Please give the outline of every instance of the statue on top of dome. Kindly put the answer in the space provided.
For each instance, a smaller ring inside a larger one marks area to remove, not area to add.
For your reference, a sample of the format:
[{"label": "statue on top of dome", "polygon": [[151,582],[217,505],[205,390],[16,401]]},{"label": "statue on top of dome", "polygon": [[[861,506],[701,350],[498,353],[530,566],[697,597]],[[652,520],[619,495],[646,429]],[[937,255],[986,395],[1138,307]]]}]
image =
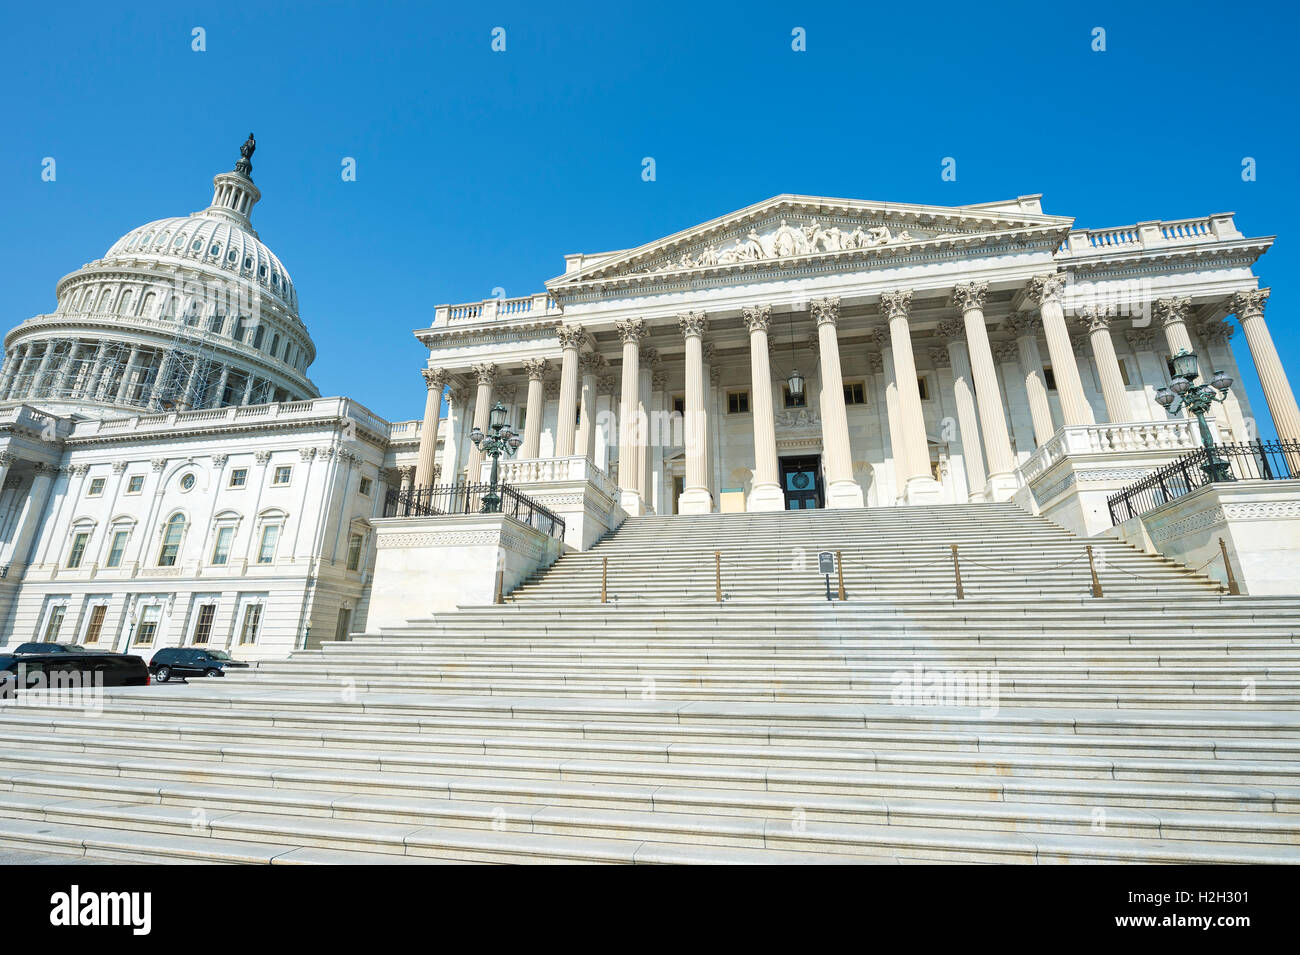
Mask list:
[{"label": "statue on top of dome", "polygon": [[251,172],[251,158],[256,148],[255,137],[251,131],[246,141],[241,145],[240,149],[241,159],[235,164],[235,170],[245,176],[249,176]]}]

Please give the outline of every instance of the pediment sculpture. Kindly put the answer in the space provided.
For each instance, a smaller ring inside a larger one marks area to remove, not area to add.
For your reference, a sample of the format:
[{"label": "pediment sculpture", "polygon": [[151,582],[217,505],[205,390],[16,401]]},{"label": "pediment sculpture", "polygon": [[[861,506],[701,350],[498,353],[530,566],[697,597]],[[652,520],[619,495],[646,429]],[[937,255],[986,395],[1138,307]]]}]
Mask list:
[{"label": "pediment sculpture", "polygon": [[914,237],[906,229],[895,233],[888,226],[856,227],[851,231],[835,226],[824,226],[815,219],[801,224],[792,224],[784,217],[777,228],[766,234],[760,234],[753,229],[727,246],[709,245],[695,253],[687,252],[658,266],[647,266],[638,271],[651,273],[693,268],[718,266],[820,253],[831,253],[880,247],[886,245],[914,241]]}]

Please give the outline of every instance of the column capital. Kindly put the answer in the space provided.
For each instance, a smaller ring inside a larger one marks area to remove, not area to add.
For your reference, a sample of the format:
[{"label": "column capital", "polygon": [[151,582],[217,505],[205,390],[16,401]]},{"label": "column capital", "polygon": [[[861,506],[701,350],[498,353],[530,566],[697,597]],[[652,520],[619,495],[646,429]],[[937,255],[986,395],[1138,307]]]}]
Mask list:
[{"label": "column capital", "polygon": [[1190,307],[1190,297],[1170,297],[1157,300],[1154,305],[1154,314],[1160,321],[1163,327],[1168,327],[1175,324],[1185,324]]},{"label": "column capital", "polygon": [[541,381],[543,378],[548,366],[548,361],[544,358],[530,358],[523,361],[522,365],[529,381]]},{"label": "column capital", "polygon": [[512,382],[509,382],[496,387],[496,398],[508,405],[514,403],[518,393],[518,385]]},{"label": "column capital", "polygon": [[1109,306],[1093,305],[1085,305],[1079,308],[1077,315],[1077,322],[1089,332],[1109,330],[1114,318],[1112,310]]},{"label": "column capital", "polygon": [[543,382],[543,395],[548,400],[554,400],[558,398],[560,393],[561,384],[558,378]]},{"label": "column capital", "polygon": [[429,391],[440,391],[450,382],[450,374],[446,369],[440,368],[435,369],[423,368],[420,372],[424,380]]},{"label": "column capital", "polygon": [[654,366],[659,364],[661,359],[658,350],[652,346],[642,344],[639,348],[639,363],[643,366]]},{"label": "column capital", "polygon": [[634,318],[621,320],[615,323],[615,329],[624,344],[630,343],[638,344],[648,333],[648,329],[644,319]]},{"label": "column capital", "polygon": [[702,337],[708,327],[707,313],[702,312],[688,312],[677,315],[679,327],[684,337]]},{"label": "column capital", "polygon": [[932,365],[936,369],[950,366],[951,360],[947,348],[936,346],[929,348],[929,358]]},{"label": "column capital", "polygon": [[867,353],[868,367],[873,374],[881,374],[884,369],[883,353],[876,351]]},{"label": "column capital", "polygon": [[869,334],[869,338],[872,343],[879,351],[883,355],[884,350],[889,349],[892,345],[889,330],[884,327],[875,327]]},{"label": "column capital", "polygon": [[703,343],[702,352],[704,363],[711,366],[715,364],[716,352],[716,346],[714,342]]},{"label": "column capital", "polygon": [[1132,328],[1125,333],[1125,338],[1132,349],[1136,352],[1149,351],[1154,348],[1154,333],[1149,329]]},{"label": "column capital", "polygon": [[605,356],[597,352],[586,352],[580,355],[579,361],[584,374],[595,374],[601,369],[608,365],[608,361]]},{"label": "column capital", "polygon": [[582,326],[574,324],[566,325],[557,325],[556,332],[562,349],[582,349],[588,340],[588,334]]},{"label": "column capital", "polygon": [[666,371],[658,370],[653,372],[652,377],[652,386],[655,391],[664,391],[668,388],[669,376]]},{"label": "column capital", "polygon": [[1029,299],[1040,306],[1049,302],[1061,303],[1067,278],[1066,273],[1049,273],[1031,278],[1024,292]]},{"label": "column capital", "polygon": [[449,411],[453,406],[460,407],[466,400],[466,394],[464,390],[453,386],[447,391],[446,395]]},{"label": "column capital", "polygon": [[1197,327],[1197,336],[1206,341],[1228,343],[1235,332],[1235,327],[1220,319],[1215,319],[1201,323]]},{"label": "column capital", "polygon": [[840,311],[840,297],[830,297],[822,299],[815,299],[810,302],[810,309],[818,327],[825,324],[837,325]]},{"label": "column capital", "polygon": [[1269,287],[1234,293],[1230,301],[1230,308],[1238,317],[1239,322],[1243,317],[1252,317],[1256,315],[1262,315],[1271,290]]},{"label": "column capital", "polygon": [[971,282],[959,284],[953,288],[950,298],[950,304],[958,309],[962,315],[969,311],[977,309],[982,310],[985,304],[988,288],[988,282]]},{"label": "column capital", "polygon": [[965,341],[965,326],[960,320],[948,319],[941,322],[936,329],[936,334],[948,344],[955,342],[960,343]]},{"label": "column capital", "polygon": [[496,363],[488,362],[473,365],[471,370],[476,378],[479,385],[492,385],[496,379],[497,371]]},{"label": "column capital", "polygon": [[767,331],[770,325],[771,309],[770,305],[763,305],[759,306],[748,306],[742,309],[742,316],[749,332],[762,331]]},{"label": "column capital", "polygon": [[908,318],[912,293],[912,289],[899,289],[883,293],[880,306],[882,314],[889,320],[897,318]]},{"label": "column capital", "polygon": [[597,385],[600,393],[614,394],[619,384],[619,378],[613,375],[606,375],[599,377]]},{"label": "column capital", "polygon": [[1031,336],[1035,336],[1041,323],[1038,317],[1029,311],[1018,311],[1012,313],[1005,321],[1005,325],[1017,338]]},{"label": "column capital", "polygon": [[1019,360],[1019,350],[1016,342],[1009,340],[999,340],[991,343],[991,350],[993,355],[998,362],[1005,363],[1017,363]]}]

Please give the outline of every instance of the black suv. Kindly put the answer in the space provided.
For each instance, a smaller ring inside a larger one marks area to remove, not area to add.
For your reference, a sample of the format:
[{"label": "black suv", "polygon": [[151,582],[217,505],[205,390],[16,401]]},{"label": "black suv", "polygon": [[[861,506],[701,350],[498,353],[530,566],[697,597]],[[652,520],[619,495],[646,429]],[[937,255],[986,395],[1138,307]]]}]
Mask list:
[{"label": "black suv", "polygon": [[224,651],[194,647],[174,647],[157,650],[147,667],[160,683],[168,682],[171,678],[191,676],[223,677],[225,668],[248,668],[248,663],[234,660]]},{"label": "black suv", "polygon": [[134,655],[99,652],[81,652],[62,650],[52,653],[0,653],[0,699],[14,699],[18,693],[31,688],[141,686],[150,684],[149,672],[143,659]]}]

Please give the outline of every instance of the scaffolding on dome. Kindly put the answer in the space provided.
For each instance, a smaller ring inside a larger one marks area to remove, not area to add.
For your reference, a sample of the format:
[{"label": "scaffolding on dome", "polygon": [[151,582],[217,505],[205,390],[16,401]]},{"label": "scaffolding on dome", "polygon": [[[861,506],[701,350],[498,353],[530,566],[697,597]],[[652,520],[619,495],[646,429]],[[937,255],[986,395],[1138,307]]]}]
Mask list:
[{"label": "scaffolding on dome", "polygon": [[[150,387],[146,394],[150,396],[152,406],[165,411],[206,407],[214,398],[218,404],[222,396],[212,395],[220,365],[214,358],[215,348],[208,330],[197,323],[192,324],[187,320],[178,321],[172,342],[164,351],[150,382]],[[158,374],[163,376],[161,387],[157,385]]]}]

